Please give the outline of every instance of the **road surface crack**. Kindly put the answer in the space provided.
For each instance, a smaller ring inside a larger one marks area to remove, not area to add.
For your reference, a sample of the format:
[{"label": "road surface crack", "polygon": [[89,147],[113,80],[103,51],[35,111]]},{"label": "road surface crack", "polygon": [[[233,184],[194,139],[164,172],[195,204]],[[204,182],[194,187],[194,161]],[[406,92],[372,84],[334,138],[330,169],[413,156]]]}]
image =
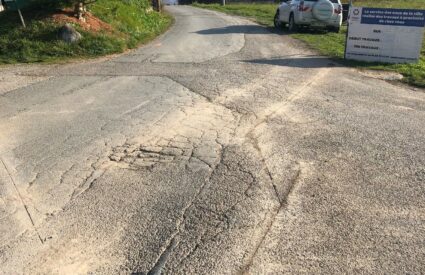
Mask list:
[{"label": "road surface crack", "polygon": [[191,208],[196,200],[205,188],[209,182],[206,179],[192,199],[186,206],[182,209],[180,217],[176,220],[176,230],[172,233],[170,237],[166,243],[165,248],[155,262],[152,268],[148,272],[147,274],[152,275],[157,275],[161,274],[169,256],[178,244],[178,237],[181,231],[182,224],[183,224],[186,218],[186,214],[189,208]]},{"label": "road surface crack", "polygon": [[32,217],[28,209],[28,207],[24,201],[22,195],[16,185],[15,181],[12,176],[8,168],[3,160],[3,159],[0,158],[0,160],[4,167],[10,179],[19,198],[25,210],[29,220],[41,243],[44,244],[43,238],[41,236],[36,227]]},{"label": "road surface crack", "polygon": [[96,180],[102,176],[105,172],[107,168],[106,166],[104,169],[95,169],[86,180],[85,179],[81,185],[80,185],[75,189],[74,190],[71,196],[71,200],[73,200],[77,197],[91,188]]},{"label": "road surface crack", "polygon": [[[301,176],[301,169],[299,169],[294,177],[291,181],[289,187],[286,192],[282,197],[279,207],[276,212],[272,214],[268,223],[263,233],[252,254],[248,258],[247,263],[241,270],[240,274],[248,274],[253,262],[261,247],[265,241],[267,236],[271,230],[275,222],[277,217],[282,211],[284,209],[288,206],[288,198],[290,197],[299,181]],[[279,195],[276,193],[277,197]]]}]

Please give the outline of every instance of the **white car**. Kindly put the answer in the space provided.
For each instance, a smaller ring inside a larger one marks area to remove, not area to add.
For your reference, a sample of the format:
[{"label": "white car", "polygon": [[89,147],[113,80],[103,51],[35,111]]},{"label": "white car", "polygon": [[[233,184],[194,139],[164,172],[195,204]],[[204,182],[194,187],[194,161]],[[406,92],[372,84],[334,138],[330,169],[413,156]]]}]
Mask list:
[{"label": "white car", "polygon": [[274,18],[274,23],[275,27],[280,28],[287,24],[290,32],[296,31],[298,27],[304,26],[325,28],[335,32],[339,32],[342,22],[342,14],[343,8],[340,0],[285,0],[279,5]]},{"label": "white car", "polygon": [[178,0],[163,0],[163,4],[166,5],[178,5]]}]

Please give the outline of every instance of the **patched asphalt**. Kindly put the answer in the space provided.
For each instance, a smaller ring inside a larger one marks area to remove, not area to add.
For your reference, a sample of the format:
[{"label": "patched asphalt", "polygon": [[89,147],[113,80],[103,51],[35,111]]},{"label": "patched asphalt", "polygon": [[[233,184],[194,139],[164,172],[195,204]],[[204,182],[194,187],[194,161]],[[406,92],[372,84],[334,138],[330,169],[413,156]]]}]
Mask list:
[{"label": "patched asphalt", "polygon": [[296,274],[301,273],[320,274],[360,273],[373,274],[425,274],[425,90],[370,77],[320,56],[286,35],[257,25],[247,20],[187,6],[173,6],[166,9],[176,18],[176,23],[166,34],[149,44],[126,54],[95,61],[62,65],[38,65],[7,69],[23,80],[21,84],[8,82],[0,92],[0,274],[130,274]]}]

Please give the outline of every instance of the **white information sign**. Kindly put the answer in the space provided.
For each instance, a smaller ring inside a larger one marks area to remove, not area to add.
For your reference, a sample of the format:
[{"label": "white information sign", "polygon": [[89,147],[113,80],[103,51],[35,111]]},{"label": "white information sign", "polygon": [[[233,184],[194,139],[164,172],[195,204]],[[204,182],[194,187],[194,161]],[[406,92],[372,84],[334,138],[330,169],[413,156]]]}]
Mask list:
[{"label": "white information sign", "polygon": [[351,7],[349,18],[349,30],[347,36],[345,58],[348,59],[374,62],[397,63],[405,63],[416,62],[419,58],[424,34],[425,16],[425,10],[392,9],[356,7]]}]

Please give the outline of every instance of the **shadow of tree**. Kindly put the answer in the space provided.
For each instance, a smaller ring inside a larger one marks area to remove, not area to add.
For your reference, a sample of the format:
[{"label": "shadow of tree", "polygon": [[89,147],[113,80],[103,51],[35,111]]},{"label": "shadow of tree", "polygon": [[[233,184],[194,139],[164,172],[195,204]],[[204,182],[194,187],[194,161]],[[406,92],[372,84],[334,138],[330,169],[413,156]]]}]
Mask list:
[{"label": "shadow of tree", "polygon": [[264,59],[260,59],[244,60],[243,62],[266,65],[279,66],[289,67],[304,68],[316,68],[333,67],[337,67],[342,66],[334,62],[325,57],[315,56],[306,56],[308,57],[288,58],[280,58]]},{"label": "shadow of tree", "polygon": [[210,35],[231,34],[270,34],[273,28],[265,27],[257,25],[231,25],[233,26],[229,26],[218,28],[216,28],[201,30],[194,33],[205,35]]}]

